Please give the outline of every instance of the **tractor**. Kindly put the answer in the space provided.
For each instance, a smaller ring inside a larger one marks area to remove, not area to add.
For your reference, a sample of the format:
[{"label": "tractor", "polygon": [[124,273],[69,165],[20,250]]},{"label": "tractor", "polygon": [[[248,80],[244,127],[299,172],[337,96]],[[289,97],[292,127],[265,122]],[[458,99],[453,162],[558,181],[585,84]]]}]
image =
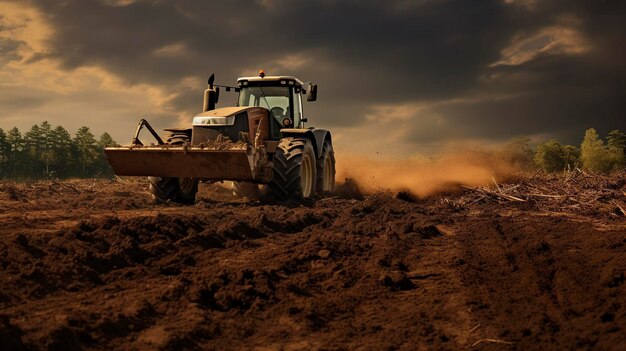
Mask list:
[{"label": "tractor", "polygon": [[[317,100],[317,85],[303,82],[293,76],[268,76],[261,70],[258,76],[237,78],[237,86],[214,85],[214,74],[208,79],[208,87],[204,92],[202,112],[193,117],[191,128],[165,128],[166,135],[161,137],[144,118],[139,122],[130,146],[105,147],[106,157],[115,174],[121,176],[147,176],[152,197],[157,202],[195,203],[199,182],[211,182],[232,181],[234,195],[256,200],[268,195],[280,200],[303,199],[333,191],[335,184],[335,159],[330,130],[304,126],[308,119],[303,116],[303,96],[309,103]],[[216,108],[222,89],[239,93],[237,107]],[[146,145],[139,139],[140,133],[145,126],[157,142]]]}]

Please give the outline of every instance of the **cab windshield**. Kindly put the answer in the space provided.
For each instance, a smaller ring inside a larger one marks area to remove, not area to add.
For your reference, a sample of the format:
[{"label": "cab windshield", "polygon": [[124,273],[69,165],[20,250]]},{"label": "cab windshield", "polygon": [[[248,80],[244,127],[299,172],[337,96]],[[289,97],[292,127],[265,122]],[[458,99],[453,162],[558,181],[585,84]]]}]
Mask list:
[{"label": "cab windshield", "polygon": [[256,87],[246,87],[241,89],[239,97],[239,106],[249,106],[264,107],[271,111],[272,115],[280,122],[283,118],[287,117],[291,118],[291,111],[289,111],[290,101],[290,96],[289,87],[285,86],[258,86]]}]

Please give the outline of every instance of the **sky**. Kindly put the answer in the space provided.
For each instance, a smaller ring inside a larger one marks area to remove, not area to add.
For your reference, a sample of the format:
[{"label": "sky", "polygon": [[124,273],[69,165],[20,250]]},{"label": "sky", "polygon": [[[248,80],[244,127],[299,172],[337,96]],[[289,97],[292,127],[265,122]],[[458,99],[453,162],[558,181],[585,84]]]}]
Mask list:
[{"label": "sky", "polygon": [[[617,0],[456,0],[357,0],[238,0],[222,1],[200,0],[0,0],[0,128],[7,130],[15,126],[24,131],[45,120],[73,131],[86,124],[97,136],[107,130],[118,143],[128,143],[140,118],[147,118],[157,129],[189,126],[194,115],[200,112],[207,77],[214,72],[218,84],[234,84],[237,77],[255,75],[263,68],[268,75],[292,75],[318,84],[318,101],[305,104],[304,113],[312,126],[330,129],[337,149],[351,152],[408,155],[436,150],[450,144],[500,143],[524,135],[537,142],[553,138],[578,145],[586,129],[594,126],[602,135],[613,129],[626,129],[626,2]],[[234,105],[235,97],[223,91],[219,107]]]}]

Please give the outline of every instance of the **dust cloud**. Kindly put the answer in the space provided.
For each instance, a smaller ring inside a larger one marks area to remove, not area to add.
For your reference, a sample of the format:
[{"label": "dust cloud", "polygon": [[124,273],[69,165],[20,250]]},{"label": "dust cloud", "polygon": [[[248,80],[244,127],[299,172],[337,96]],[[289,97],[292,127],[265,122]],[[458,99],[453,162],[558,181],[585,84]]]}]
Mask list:
[{"label": "dust cloud", "polygon": [[453,190],[460,185],[471,186],[480,186],[492,183],[494,179],[499,182],[505,180],[514,174],[520,171],[520,166],[511,161],[505,152],[493,150],[474,150],[470,151],[456,151],[446,152],[430,158],[421,158],[415,157],[399,160],[389,160],[353,154],[336,154],[336,180],[341,183],[349,179],[355,182],[361,192],[368,194],[383,191],[390,191],[395,192],[406,191],[419,197],[426,197],[440,192]]}]

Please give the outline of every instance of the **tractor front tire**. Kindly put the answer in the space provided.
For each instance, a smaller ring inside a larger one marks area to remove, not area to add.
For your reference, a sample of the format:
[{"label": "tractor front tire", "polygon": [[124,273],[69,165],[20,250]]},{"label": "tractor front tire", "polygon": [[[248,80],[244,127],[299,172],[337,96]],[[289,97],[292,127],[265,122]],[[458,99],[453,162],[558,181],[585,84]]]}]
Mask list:
[{"label": "tractor front tire", "polygon": [[[150,185],[150,190],[152,197],[156,203],[166,203],[170,201],[172,202],[184,204],[192,204],[195,202],[196,194],[198,190],[198,180],[194,178],[180,178],[158,177],[148,177]],[[189,137],[186,133],[178,132],[171,132],[166,139],[168,145],[182,145],[190,141]]]},{"label": "tractor front tire", "polygon": [[179,178],[157,177],[148,177],[150,184],[150,190],[153,200],[157,203],[166,203],[169,201],[184,204],[193,204],[195,201],[196,194],[198,190],[198,183],[197,179],[191,178]]},{"label": "tractor front tire", "polygon": [[238,182],[234,181],[232,184],[233,195],[240,198],[246,198],[251,201],[257,201],[261,199],[264,195],[264,188],[258,184],[254,183],[246,182]]},{"label": "tractor front tire", "polygon": [[280,140],[273,160],[273,175],[269,187],[272,193],[280,199],[285,200],[292,198],[298,199],[311,197],[314,193],[316,189],[316,170],[317,170],[315,153],[312,142],[308,138],[292,137],[288,137]]}]

